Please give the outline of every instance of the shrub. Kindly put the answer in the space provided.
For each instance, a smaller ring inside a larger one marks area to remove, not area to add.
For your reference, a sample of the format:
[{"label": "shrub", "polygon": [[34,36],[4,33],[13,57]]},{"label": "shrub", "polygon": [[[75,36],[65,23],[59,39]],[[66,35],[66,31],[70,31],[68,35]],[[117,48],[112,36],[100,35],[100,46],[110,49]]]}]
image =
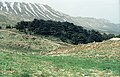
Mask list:
[{"label": "shrub", "polygon": [[9,29],[13,28],[9,25],[5,27],[7,28],[5,29]]},{"label": "shrub", "polygon": [[1,29],[2,29],[1,25],[0,28]]},{"label": "shrub", "polygon": [[64,42],[73,44],[77,45],[76,44],[86,43],[95,42],[93,41],[98,42],[102,42],[105,38],[105,40],[113,36],[114,35],[105,36],[104,34],[104,38],[102,34],[97,31],[93,30],[87,30],[85,29],[81,26],[77,26],[72,23],[66,22],[59,22],[50,20],[44,21],[46,20],[40,20],[34,19],[34,20],[30,22],[26,21],[24,21],[18,22],[16,26],[15,26],[18,30],[27,34],[33,33],[34,34],[48,36],[53,36],[59,38]]}]

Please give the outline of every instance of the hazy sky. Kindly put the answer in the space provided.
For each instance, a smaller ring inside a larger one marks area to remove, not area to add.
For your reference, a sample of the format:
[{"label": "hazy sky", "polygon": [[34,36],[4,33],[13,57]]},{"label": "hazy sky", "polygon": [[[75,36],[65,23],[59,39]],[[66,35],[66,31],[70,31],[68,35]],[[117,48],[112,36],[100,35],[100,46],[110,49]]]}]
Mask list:
[{"label": "hazy sky", "polygon": [[12,2],[10,1],[21,2],[30,2],[34,3],[33,2],[37,3],[46,4],[52,7],[52,8],[64,13],[68,14],[72,16],[78,16],[87,17],[102,18],[110,20],[112,22],[116,23],[120,23],[119,20],[120,22],[120,14],[119,16],[120,10],[120,2],[119,2],[120,0],[6,0],[4,1],[8,1]]}]

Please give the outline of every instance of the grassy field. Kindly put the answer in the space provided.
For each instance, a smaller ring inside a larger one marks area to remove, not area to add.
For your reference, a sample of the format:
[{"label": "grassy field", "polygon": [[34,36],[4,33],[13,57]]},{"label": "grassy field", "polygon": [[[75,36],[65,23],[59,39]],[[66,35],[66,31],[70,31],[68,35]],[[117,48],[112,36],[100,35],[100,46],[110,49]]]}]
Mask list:
[{"label": "grassy field", "polygon": [[99,43],[94,43],[78,45],[69,45],[53,40],[44,37],[38,36],[36,36],[26,35],[13,30],[12,31],[8,30],[0,30],[0,77],[119,77],[120,75],[120,41],[106,41]]}]

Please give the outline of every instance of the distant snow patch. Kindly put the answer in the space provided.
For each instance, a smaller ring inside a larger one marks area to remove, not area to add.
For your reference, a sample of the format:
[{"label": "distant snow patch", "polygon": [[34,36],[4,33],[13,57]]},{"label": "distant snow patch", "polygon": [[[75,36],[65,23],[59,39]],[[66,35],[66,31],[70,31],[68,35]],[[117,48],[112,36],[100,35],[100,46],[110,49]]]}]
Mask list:
[{"label": "distant snow patch", "polygon": [[30,4],[28,4],[33,13],[38,17],[40,16],[37,14],[32,6],[32,4],[28,3]]},{"label": "distant snow patch", "polygon": [[52,19],[50,16],[46,15],[49,19]]},{"label": "distant snow patch", "polygon": [[9,10],[9,9],[6,3],[7,2],[3,2],[3,6],[5,7],[8,12]]},{"label": "distant snow patch", "polygon": [[60,17],[54,14],[43,5],[41,5],[42,10],[45,12],[47,11],[49,13],[55,17],[60,18]]},{"label": "distant snow patch", "polygon": [[29,16],[30,16],[28,12],[26,10],[25,13]]},{"label": "distant snow patch", "polygon": [[112,38],[109,40],[114,41],[120,41],[120,38]]},{"label": "distant snow patch", "polygon": [[1,5],[0,9],[1,11],[3,7]]},{"label": "distant snow patch", "polygon": [[15,8],[14,10],[14,3],[13,1],[10,5],[10,6],[15,13],[18,14],[16,10]]},{"label": "distant snow patch", "polygon": [[27,7],[28,6],[24,5],[25,9],[30,13],[35,16]]},{"label": "distant snow patch", "polygon": [[37,9],[39,11],[39,15],[40,14],[44,17],[45,17],[44,13],[40,10],[38,6],[40,5],[34,4],[34,5]]},{"label": "distant snow patch", "polygon": [[21,13],[22,11],[20,5],[20,3],[18,3],[18,8]]},{"label": "distant snow patch", "polygon": [[10,6],[14,11],[14,2],[12,2],[11,4],[10,2]]}]

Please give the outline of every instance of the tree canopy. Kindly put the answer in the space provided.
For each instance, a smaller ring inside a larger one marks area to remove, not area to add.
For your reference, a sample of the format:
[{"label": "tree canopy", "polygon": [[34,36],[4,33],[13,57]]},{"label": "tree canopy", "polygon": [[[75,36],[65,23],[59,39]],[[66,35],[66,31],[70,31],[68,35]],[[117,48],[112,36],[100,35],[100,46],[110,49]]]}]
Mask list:
[{"label": "tree canopy", "polygon": [[76,45],[77,44],[94,42],[94,41],[96,42],[100,42],[104,40],[108,39],[107,36],[104,35],[104,36],[100,33],[98,31],[92,30],[87,30],[80,26],[77,26],[72,23],[67,22],[63,22],[48,20],[44,21],[46,20],[42,20],[34,19],[34,20],[30,22],[31,21],[27,22],[29,21],[22,21],[17,23],[15,27],[17,27],[15,28],[19,30],[19,31],[31,34],[43,35],[47,35],[56,37],[60,38],[63,42],[74,44]]}]

